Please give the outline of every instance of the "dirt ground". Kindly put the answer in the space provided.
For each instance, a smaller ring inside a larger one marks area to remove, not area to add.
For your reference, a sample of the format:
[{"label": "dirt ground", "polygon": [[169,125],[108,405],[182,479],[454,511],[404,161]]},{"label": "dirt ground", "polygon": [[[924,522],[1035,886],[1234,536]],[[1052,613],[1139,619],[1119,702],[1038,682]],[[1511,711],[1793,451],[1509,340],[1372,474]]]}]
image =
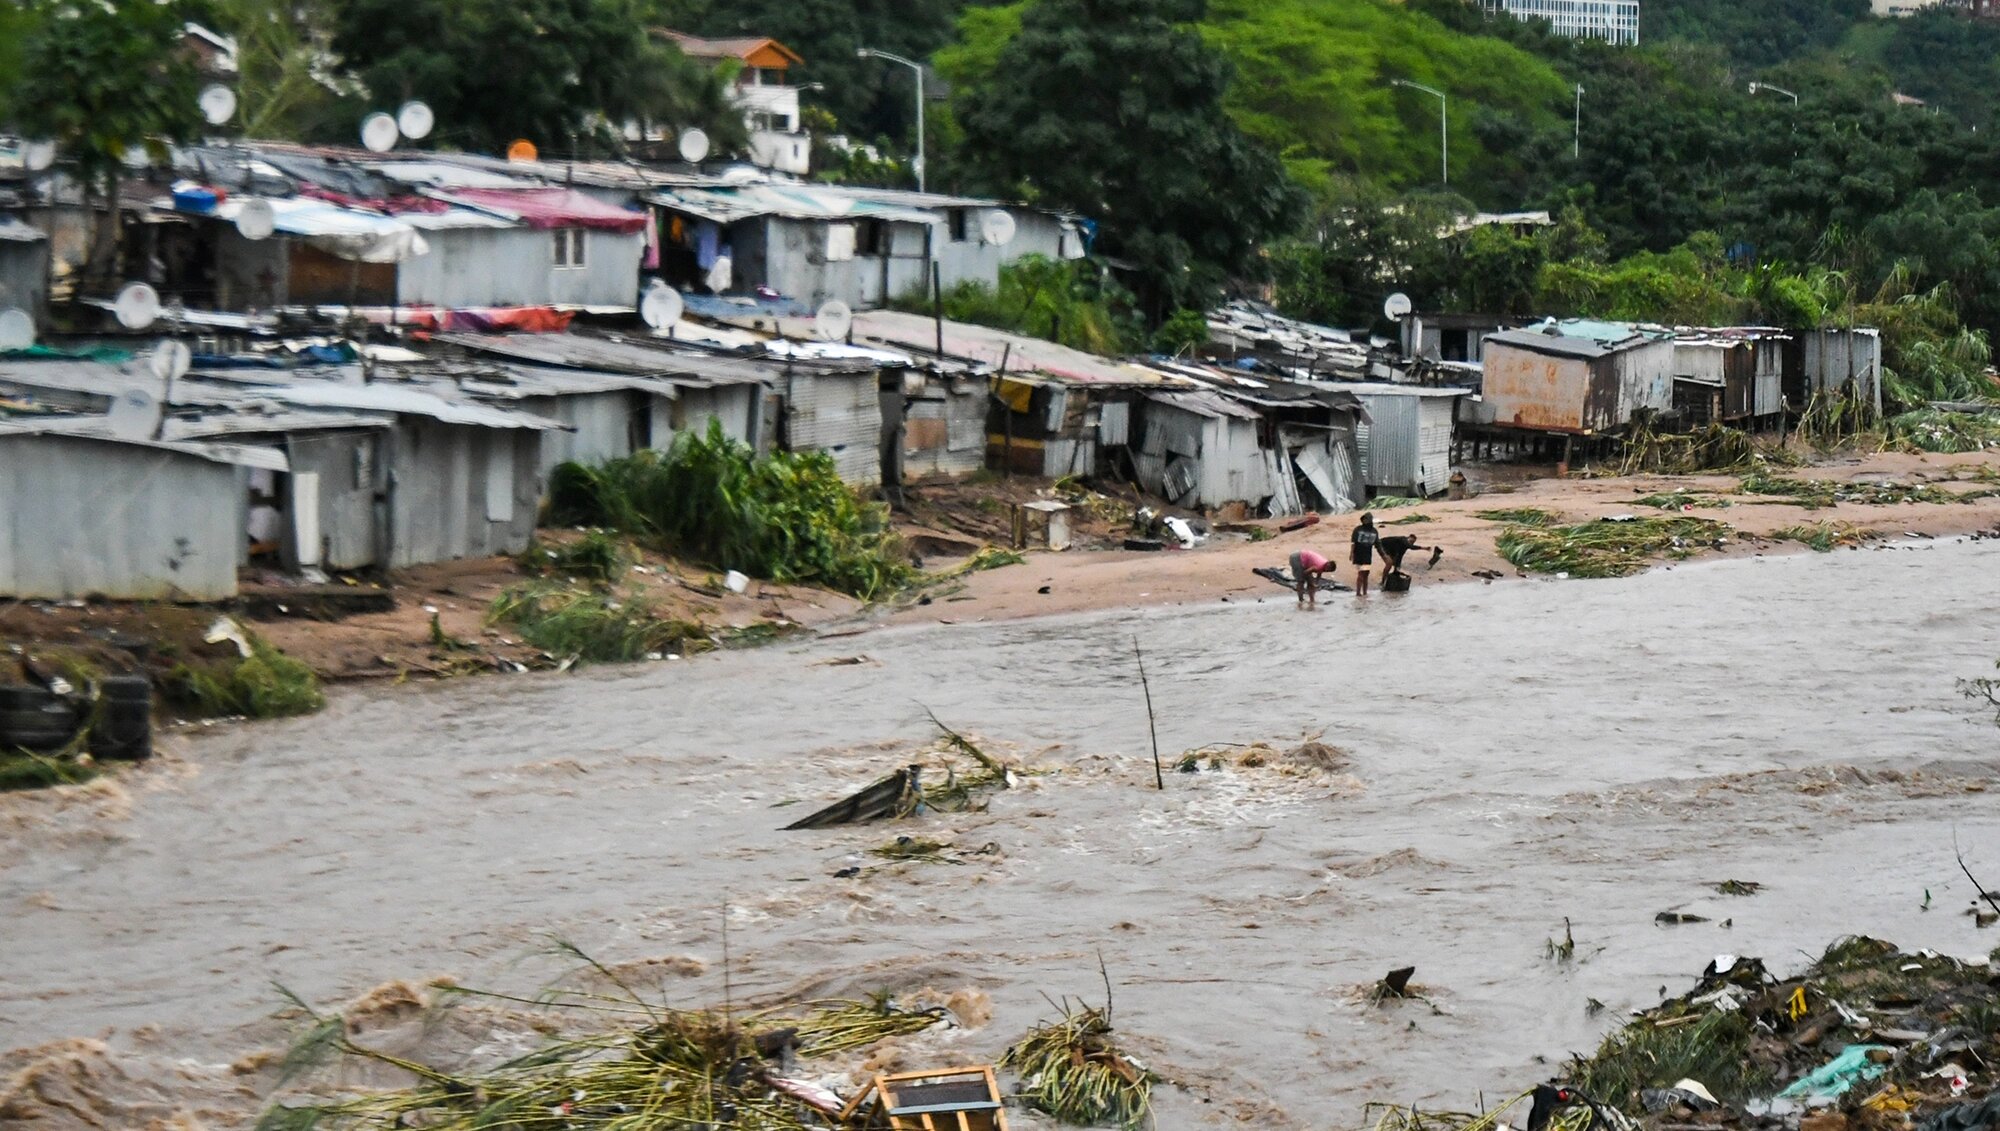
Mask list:
[{"label": "dirt ground", "polygon": [[[1354,580],[1343,549],[1355,516],[1342,515],[1287,533],[1277,520],[1215,521],[1207,541],[1193,549],[1123,550],[1137,508],[1157,504],[1126,488],[1089,491],[1068,483],[981,476],[909,486],[897,529],[922,569],[945,572],[981,548],[1011,543],[1011,504],[1055,498],[1072,503],[1073,546],[1064,552],[1027,551],[1026,562],[935,581],[874,609],[840,593],[752,580],[743,595],[730,592],[715,572],[652,554],[639,553],[621,585],[652,600],[660,615],[699,622],[719,631],[852,633],[883,623],[966,623],[1122,607],[1290,599],[1289,592],[1251,573],[1253,567],[1283,567],[1292,550],[1309,547],[1341,563],[1335,575],[1344,586]],[[233,613],[274,646],[306,663],[328,681],[418,678],[543,667],[555,662],[486,617],[494,598],[526,576],[514,559],[499,557],[436,564],[393,573],[384,589],[354,579],[303,587],[269,576],[249,582]],[[1508,582],[1526,576],[1499,557],[1493,544],[1501,526],[1479,512],[1505,507],[1542,507],[1569,521],[1665,511],[1633,502],[1640,496],[1678,490],[1727,498],[1728,506],[1697,506],[1685,513],[1726,523],[1734,532],[1725,546],[1697,557],[1808,552],[1796,543],[1770,540],[1772,530],[1805,522],[1849,523],[1886,539],[1952,536],[2000,530],[2000,497],[1959,504],[1841,505],[1818,509],[1736,495],[1735,476],[1646,476],[1603,478],[1531,478],[1540,468],[1468,466],[1471,497],[1379,512],[1384,533],[1416,535],[1423,547],[1443,546],[1443,559],[1426,569],[1426,552],[1411,555],[1417,590],[1442,582]],[[0,602],[0,643],[93,643],[133,638],[155,640],[186,654],[226,647],[202,642],[219,610],[115,603]],[[1783,472],[1800,478],[1938,484],[1954,490],[1990,489],[2000,473],[2000,452],[1959,455],[1871,454]],[[437,647],[432,615],[454,648]],[[575,532],[543,531],[544,541],[562,542]]]}]

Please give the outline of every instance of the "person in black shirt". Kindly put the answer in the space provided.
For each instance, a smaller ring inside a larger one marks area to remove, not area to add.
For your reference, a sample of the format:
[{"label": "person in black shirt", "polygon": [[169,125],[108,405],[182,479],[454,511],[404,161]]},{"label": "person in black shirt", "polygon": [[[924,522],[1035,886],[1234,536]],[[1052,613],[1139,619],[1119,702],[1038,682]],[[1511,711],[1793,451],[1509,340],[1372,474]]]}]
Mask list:
[{"label": "person in black shirt", "polygon": [[1373,560],[1374,549],[1380,537],[1371,514],[1364,512],[1351,536],[1351,560],[1356,569],[1357,577],[1355,585],[1357,596],[1366,596],[1368,592],[1369,573]]}]

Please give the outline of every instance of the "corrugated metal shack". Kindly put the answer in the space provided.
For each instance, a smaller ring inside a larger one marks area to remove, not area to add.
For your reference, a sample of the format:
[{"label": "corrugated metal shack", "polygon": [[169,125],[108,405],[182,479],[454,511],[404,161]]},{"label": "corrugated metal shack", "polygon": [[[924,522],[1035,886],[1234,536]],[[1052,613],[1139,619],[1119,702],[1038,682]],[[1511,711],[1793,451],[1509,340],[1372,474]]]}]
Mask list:
[{"label": "corrugated metal shack", "polygon": [[1482,395],[1487,424],[1525,430],[1585,436],[1623,429],[1638,411],[1666,412],[1671,408],[1675,347],[1665,331],[1623,324],[1573,320],[1488,335],[1484,347]]},{"label": "corrugated metal shack", "polygon": [[102,417],[29,416],[0,418],[0,594],[13,598],[65,599],[98,596],[115,599],[223,600],[236,594],[239,558],[246,544],[244,499],[248,472],[286,469],[284,455],[266,448],[181,441],[127,441],[114,438]]},{"label": "corrugated metal shack", "polygon": [[1371,492],[1424,498],[1441,493],[1448,487],[1456,407],[1465,390],[1372,382],[1334,384],[1330,388],[1351,394],[1360,402],[1362,413],[1355,439],[1362,483]]},{"label": "corrugated metal shack", "polygon": [[[1273,463],[1272,452],[1260,440],[1261,415],[1256,409],[1211,389],[1148,392],[1141,407],[1140,440],[1131,453],[1141,487],[1179,506],[1216,508],[1239,500],[1256,508],[1289,486],[1290,476],[1281,474]],[[1296,509],[1295,495],[1290,509],[1280,504],[1276,514]]]},{"label": "corrugated metal shack", "polygon": [[1882,345],[1880,331],[1872,326],[1794,331],[1792,340],[1787,343],[1782,387],[1787,406],[1792,412],[1801,412],[1812,395],[1821,392],[1847,392],[1880,413],[1882,409]]},{"label": "corrugated metal shack", "polygon": [[[1256,436],[1267,496],[1239,496],[1253,511],[1280,517],[1312,509],[1327,513],[1346,513],[1366,498],[1358,463],[1357,435],[1365,420],[1362,401],[1345,388],[1322,382],[1292,382],[1253,376],[1225,367],[1155,361],[1154,366],[1166,372],[1190,377],[1216,390],[1234,404],[1258,414]],[[1146,447],[1152,447],[1152,420],[1162,409],[1157,403],[1146,405],[1141,428]],[[1247,473],[1242,478],[1249,483],[1255,477]]]},{"label": "corrugated metal shack", "polygon": [[1765,327],[1730,327],[1722,328],[1680,328],[1675,333],[1674,411],[1691,425],[1723,422],[1744,426],[1779,415],[1783,409],[1781,386],[1785,345],[1791,338],[1782,330]]},{"label": "corrugated metal shack", "polygon": [[1482,360],[1484,339],[1489,335],[1521,326],[1525,320],[1497,315],[1456,312],[1412,312],[1400,316],[1400,344],[1404,357],[1438,362],[1478,362]]},{"label": "corrugated metal shack", "polygon": [[49,243],[43,232],[10,216],[0,215],[0,310],[14,308],[22,310],[39,325],[42,320],[47,294],[50,265]]}]

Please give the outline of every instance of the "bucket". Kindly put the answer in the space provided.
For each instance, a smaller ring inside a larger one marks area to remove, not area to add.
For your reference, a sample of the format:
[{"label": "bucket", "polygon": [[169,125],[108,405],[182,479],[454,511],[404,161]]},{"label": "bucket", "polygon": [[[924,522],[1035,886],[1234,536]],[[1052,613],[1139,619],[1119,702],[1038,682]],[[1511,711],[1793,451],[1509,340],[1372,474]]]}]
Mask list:
[{"label": "bucket", "polygon": [[1391,593],[1398,593],[1407,592],[1411,585],[1411,578],[1409,574],[1399,571],[1391,571],[1384,576],[1382,582],[1383,591]]},{"label": "bucket", "polygon": [[136,761],[150,758],[152,693],[150,681],[144,676],[107,676],[100,681],[98,709],[88,737],[89,749],[99,759]]}]

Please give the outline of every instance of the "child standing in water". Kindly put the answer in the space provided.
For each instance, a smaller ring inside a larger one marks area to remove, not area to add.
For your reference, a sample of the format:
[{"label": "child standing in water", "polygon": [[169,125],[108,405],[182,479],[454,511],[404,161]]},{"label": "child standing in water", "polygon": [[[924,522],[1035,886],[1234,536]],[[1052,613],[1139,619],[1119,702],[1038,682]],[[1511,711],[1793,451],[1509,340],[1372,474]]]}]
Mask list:
[{"label": "child standing in water", "polygon": [[1368,581],[1375,545],[1380,540],[1371,513],[1364,512],[1351,536],[1351,561],[1356,566],[1357,576],[1355,587],[1357,596],[1366,596],[1368,592]]}]

